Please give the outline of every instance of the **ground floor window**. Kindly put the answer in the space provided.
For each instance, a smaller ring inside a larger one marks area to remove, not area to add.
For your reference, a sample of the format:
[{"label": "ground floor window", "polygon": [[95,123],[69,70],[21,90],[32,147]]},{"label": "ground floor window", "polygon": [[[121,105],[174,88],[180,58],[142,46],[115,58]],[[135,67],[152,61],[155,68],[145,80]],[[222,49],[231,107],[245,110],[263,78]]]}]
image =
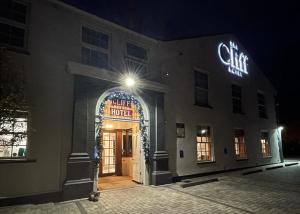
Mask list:
[{"label": "ground floor window", "polygon": [[0,142],[0,159],[3,158],[24,158],[26,157],[27,149],[27,119],[25,118],[17,118],[14,120],[1,123]]},{"label": "ground floor window", "polygon": [[263,157],[270,157],[271,155],[271,151],[270,147],[269,138],[268,132],[261,132],[261,144]]},{"label": "ground floor window", "polygon": [[246,150],[245,137],[244,130],[240,129],[236,129],[235,131],[234,129],[234,136],[235,150],[236,158],[239,159],[247,159],[247,154]]},{"label": "ground floor window", "polygon": [[196,138],[197,144],[197,161],[201,162],[204,161],[213,161],[213,156],[212,151],[213,145],[212,140],[210,127],[208,126],[198,126],[197,129],[197,140]]}]

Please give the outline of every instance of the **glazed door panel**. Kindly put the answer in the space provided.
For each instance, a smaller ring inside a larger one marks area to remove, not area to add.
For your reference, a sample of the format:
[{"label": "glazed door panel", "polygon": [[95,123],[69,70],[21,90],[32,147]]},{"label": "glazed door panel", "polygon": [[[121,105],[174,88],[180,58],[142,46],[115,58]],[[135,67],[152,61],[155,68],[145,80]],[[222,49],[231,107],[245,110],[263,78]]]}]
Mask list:
[{"label": "glazed door panel", "polygon": [[108,175],[115,174],[116,170],[116,137],[117,139],[116,134],[115,132],[105,132],[104,130],[103,135],[103,149],[102,153],[101,170],[100,175]]}]

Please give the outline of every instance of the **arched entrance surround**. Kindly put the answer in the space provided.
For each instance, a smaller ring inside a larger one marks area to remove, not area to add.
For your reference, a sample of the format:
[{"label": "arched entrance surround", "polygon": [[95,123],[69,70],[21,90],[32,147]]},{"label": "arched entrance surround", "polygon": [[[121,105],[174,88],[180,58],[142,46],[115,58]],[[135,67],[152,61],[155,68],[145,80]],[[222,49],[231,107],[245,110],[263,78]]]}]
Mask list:
[{"label": "arched entrance surround", "polygon": [[[143,178],[142,177],[143,183],[148,183],[147,165],[149,161],[150,152],[149,135],[149,111],[148,107],[141,97],[134,93],[126,91],[124,88],[117,87],[108,90],[103,93],[99,98],[96,104],[95,115],[95,148],[94,155],[97,165],[100,162],[102,154],[102,144],[101,146],[102,139],[102,135],[104,115],[105,102],[109,100],[116,99],[128,100],[134,104],[137,108],[139,115],[140,141],[141,147],[141,152],[142,154],[140,163],[144,165],[141,166]],[[94,180],[94,191],[96,191],[98,180],[98,166],[95,173]]]}]

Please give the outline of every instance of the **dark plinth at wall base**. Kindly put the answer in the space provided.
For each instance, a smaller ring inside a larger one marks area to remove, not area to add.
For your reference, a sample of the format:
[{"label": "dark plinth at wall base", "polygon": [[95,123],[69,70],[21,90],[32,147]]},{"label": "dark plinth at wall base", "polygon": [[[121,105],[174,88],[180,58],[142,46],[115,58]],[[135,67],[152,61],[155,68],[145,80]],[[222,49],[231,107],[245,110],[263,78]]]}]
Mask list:
[{"label": "dark plinth at wall base", "polygon": [[60,192],[54,192],[50,193],[47,193],[35,195],[18,197],[14,197],[0,198],[0,207],[7,206],[17,205],[24,204],[36,204],[52,202],[58,202],[62,200],[62,193]]},{"label": "dark plinth at wall base", "polygon": [[152,180],[152,184],[155,185],[160,185],[167,184],[172,182],[172,175],[171,173],[168,169],[168,153],[165,151],[156,151],[153,155],[153,165]]},{"label": "dark plinth at wall base", "polygon": [[91,180],[90,173],[90,169],[91,161],[89,156],[88,153],[72,153],[69,158],[68,162],[67,163],[67,173],[66,180],[63,186],[63,200],[68,200],[82,198],[87,198],[92,191],[93,189],[93,180]]},{"label": "dark plinth at wall base", "polygon": [[83,198],[88,198],[93,189],[93,182],[92,180],[88,178],[89,179],[74,180],[68,181],[64,183],[62,195],[62,200],[69,200]]},{"label": "dark plinth at wall base", "polygon": [[153,171],[152,174],[152,184],[155,185],[159,185],[168,184],[172,182],[172,176],[171,172],[167,171]]}]

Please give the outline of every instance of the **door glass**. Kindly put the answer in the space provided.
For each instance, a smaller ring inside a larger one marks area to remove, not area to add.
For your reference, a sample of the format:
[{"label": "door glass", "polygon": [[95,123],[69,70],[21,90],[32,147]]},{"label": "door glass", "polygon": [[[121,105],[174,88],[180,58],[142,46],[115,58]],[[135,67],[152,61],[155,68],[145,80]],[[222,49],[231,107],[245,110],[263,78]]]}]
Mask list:
[{"label": "door glass", "polygon": [[116,141],[116,133],[107,132],[103,132],[103,146],[102,165],[102,174],[108,174],[115,173],[115,165],[116,167],[115,159]]}]

